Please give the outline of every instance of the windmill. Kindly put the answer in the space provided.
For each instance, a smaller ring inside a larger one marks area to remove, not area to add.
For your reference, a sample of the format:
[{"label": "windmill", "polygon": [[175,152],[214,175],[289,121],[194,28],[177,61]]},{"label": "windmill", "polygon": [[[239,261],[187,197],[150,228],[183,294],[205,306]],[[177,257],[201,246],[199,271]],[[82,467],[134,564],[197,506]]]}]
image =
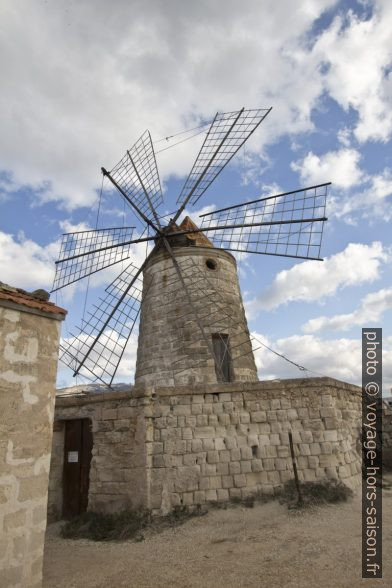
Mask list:
[{"label": "windmill", "polygon": [[[319,260],[325,213],[326,200],[329,183],[304,188],[223,208],[203,215],[201,225],[197,227],[189,217],[178,223],[187,206],[196,204],[215,179],[266,117],[272,109],[242,109],[238,111],[217,114],[210,125],[203,143],[177,200],[178,210],[168,219],[160,213],[163,199],[153,144],[149,131],[145,132],[110,172],[101,167],[103,176],[109,180],[144,226],[144,233],[134,236],[135,227],[119,227],[63,234],[60,256],[57,262],[53,292],[121,261],[129,263],[106,289],[105,294],[88,314],[78,332],[62,343],[60,359],[73,369],[74,375],[84,374],[111,386],[127,344],[141,315],[135,383],[173,385],[185,383],[256,380],[257,374],[237,276],[235,259],[231,252],[240,252]],[[132,259],[130,247],[139,243],[148,243],[153,246],[139,267]]]}]

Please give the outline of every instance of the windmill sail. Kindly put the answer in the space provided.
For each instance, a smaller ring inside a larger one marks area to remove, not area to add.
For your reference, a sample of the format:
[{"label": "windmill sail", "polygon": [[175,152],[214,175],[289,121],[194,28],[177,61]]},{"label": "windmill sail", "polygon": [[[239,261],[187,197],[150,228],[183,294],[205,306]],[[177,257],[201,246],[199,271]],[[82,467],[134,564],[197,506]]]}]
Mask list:
[{"label": "windmill sail", "polygon": [[131,263],[105,290],[106,296],[100,299],[99,304],[93,306],[92,312],[87,312],[87,320],[84,321],[78,334],[72,335],[62,342],[60,359],[77,373],[84,374],[91,374],[97,379],[108,385],[112,383],[115,374],[124,352],[127,343],[134,329],[140,311],[142,288],[142,280],[138,277],[141,270]]},{"label": "windmill sail", "polygon": [[326,199],[330,183],[323,184],[280,194],[229,207],[202,215],[201,230],[205,230],[215,246],[233,251],[311,259],[320,259],[320,250],[324,223],[326,219],[325,215]]},{"label": "windmill sail", "polygon": [[76,232],[64,234],[62,239],[59,259],[56,263],[56,272],[52,292],[81,279],[128,258],[130,245],[127,241],[132,239],[134,227],[116,227],[112,228]]},{"label": "windmill sail", "polygon": [[177,201],[178,204],[184,204],[189,201],[194,205],[206,190],[268,114],[271,109],[259,109],[247,110],[243,109],[236,112],[218,113],[213,121],[203,144],[190,173],[182,189]]},{"label": "windmill sail", "polygon": [[159,175],[153,146],[150,134],[147,129],[140,138],[111,171],[110,176],[126,195],[149,220],[157,220],[157,210],[163,201]]}]

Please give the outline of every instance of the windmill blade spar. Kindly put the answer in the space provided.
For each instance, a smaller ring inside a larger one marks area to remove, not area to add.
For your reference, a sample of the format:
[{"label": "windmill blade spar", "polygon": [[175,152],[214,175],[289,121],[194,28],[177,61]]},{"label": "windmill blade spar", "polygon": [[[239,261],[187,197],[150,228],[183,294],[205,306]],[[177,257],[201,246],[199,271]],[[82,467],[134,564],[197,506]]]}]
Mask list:
[{"label": "windmill blade spar", "polygon": [[131,149],[129,149],[123,157],[110,172],[104,172],[125,197],[129,205],[145,220],[155,221],[159,227],[159,218],[157,214],[157,210],[163,201],[159,175],[153,146],[150,134],[147,129],[141,136]]},{"label": "windmill blade spar", "polygon": [[199,153],[178,198],[177,203],[182,205],[176,219],[189,201],[194,205],[206,190],[259,125],[270,112],[272,108],[266,109],[243,110],[232,112],[218,113],[212,123]]},{"label": "windmill blade spar", "polygon": [[310,259],[319,259],[324,222],[328,219],[325,217],[326,199],[330,182],[260,199],[226,208],[202,215],[201,231],[206,231],[215,246],[234,251]]},{"label": "windmill blade spar", "polygon": [[131,240],[133,235],[134,227],[116,227],[104,229],[82,231],[64,234],[62,238],[59,259],[56,263],[56,272],[52,292],[126,259],[129,257]]},{"label": "windmill blade spar", "polygon": [[62,342],[60,360],[77,373],[83,375],[87,372],[106,384],[111,385],[129,339],[134,330],[140,311],[142,291],[142,281],[139,277],[143,267],[138,268],[131,263],[106,289],[106,294],[92,310],[82,324],[78,334],[72,335]]}]

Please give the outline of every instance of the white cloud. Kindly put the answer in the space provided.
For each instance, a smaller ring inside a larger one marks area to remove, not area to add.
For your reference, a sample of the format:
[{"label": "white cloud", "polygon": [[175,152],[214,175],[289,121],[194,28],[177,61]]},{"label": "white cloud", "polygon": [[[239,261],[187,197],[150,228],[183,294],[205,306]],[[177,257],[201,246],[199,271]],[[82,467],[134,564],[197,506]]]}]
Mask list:
[{"label": "white cloud", "polygon": [[[60,240],[42,246],[32,240],[26,238],[22,232],[17,237],[0,231],[0,280],[12,286],[30,290],[41,288],[48,290],[52,288],[55,271],[55,261],[59,258],[60,246]],[[61,301],[68,305],[77,291],[85,291],[88,282],[89,288],[96,288],[110,284],[131,261],[139,268],[142,264],[152,245],[145,243],[140,243],[129,246],[129,259],[119,262],[92,275],[89,280],[85,279],[69,285],[60,291]],[[72,224],[67,220],[60,222],[60,228],[66,232],[92,230],[87,223]],[[138,234],[134,233],[133,238],[138,238]]]},{"label": "white cloud", "polygon": [[388,255],[380,242],[375,242],[370,245],[351,243],[342,251],[328,258],[324,262],[308,261],[298,263],[290,269],[279,272],[271,285],[264,290],[258,297],[250,301],[246,305],[248,315],[253,317],[263,310],[271,310],[293,301],[304,301],[308,302],[321,301],[325,298],[333,295],[339,290],[346,287],[372,282],[379,278],[381,265],[389,259]]},{"label": "white cloud", "polygon": [[[212,2],[185,3],[180,0],[117,1],[115,10],[108,11],[106,2],[102,0],[80,2],[59,6],[52,3],[4,0],[2,8],[2,35],[0,46],[3,59],[3,78],[7,80],[0,96],[0,112],[2,132],[0,155],[3,167],[12,173],[12,180],[17,186],[28,185],[39,191],[40,200],[55,200],[71,208],[92,203],[100,184],[100,165],[111,167],[147,127],[155,139],[212,118],[216,110],[230,110],[239,106],[264,107],[274,106],[274,110],[248,144],[248,150],[262,152],[262,145],[284,134],[306,131],[313,128],[311,114],[324,90],[323,74],[320,69],[321,49],[311,50],[306,37],[316,19],[326,10],[335,5],[336,0],[309,0],[301,3],[249,0],[246,5],[230,0]],[[193,141],[158,156],[165,176],[171,173],[183,175],[187,171],[194,156]]]},{"label": "white cloud", "polygon": [[[69,208],[92,205],[100,185],[100,165],[111,167],[147,127],[155,139],[210,119],[217,110],[229,110],[244,105],[251,107],[275,107],[259,131],[253,135],[248,145],[248,158],[265,156],[265,145],[284,135],[313,130],[312,114],[326,92],[345,109],[353,108],[359,116],[354,132],[358,140],[387,140],[392,131],[391,76],[387,70],[391,61],[390,38],[392,11],[390,2],[376,0],[372,17],[362,21],[350,12],[338,18],[314,40],[310,36],[314,21],[337,4],[337,0],[304,0],[300,3],[249,0],[245,6],[233,0],[202,1],[191,5],[180,0],[116,1],[116,9],[108,14],[107,3],[102,0],[69,3],[61,8],[53,3],[4,0],[2,7],[2,32],[0,48],[3,59],[3,78],[7,80],[0,96],[0,117],[2,132],[1,162],[15,188],[31,186],[40,201],[54,200]],[[164,179],[170,174],[184,175],[190,167],[198,146],[192,141],[158,155]],[[254,179],[253,163],[248,170],[245,179]]]},{"label": "white cloud", "polygon": [[362,217],[371,221],[378,220],[389,222],[392,218],[392,204],[389,198],[392,194],[392,173],[390,169],[386,168],[379,173],[372,176],[368,175],[364,177],[364,182],[360,188],[355,190],[350,196],[334,194],[330,199],[328,207],[328,214],[335,216],[349,223],[355,223],[358,217]]},{"label": "white cloud", "polygon": [[41,246],[35,242],[25,238],[22,233],[16,238],[12,235],[0,231],[0,280],[12,286],[30,290],[42,288],[45,289],[50,289],[53,281],[54,273],[54,262],[58,254],[59,247],[59,243],[55,242],[45,246]]},{"label": "white cloud", "polygon": [[[250,334],[256,338],[253,342],[254,348],[258,348],[255,352],[255,358],[260,380],[323,376],[328,376],[359,385],[361,384],[361,343],[360,339],[343,338],[327,340],[310,335],[297,335],[273,341],[255,331]],[[115,382],[133,381],[135,372],[137,348],[137,335],[135,331],[130,338],[116,375]],[[383,390],[388,393],[392,385],[392,337],[385,337],[383,343]],[[82,382],[84,377],[79,377],[76,381],[72,377],[71,370],[59,364],[58,382],[59,386],[71,385]],[[294,362],[312,371],[301,371],[292,364],[267,349],[265,345]]]},{"label": "white cloud", "polygon": [[336,330],[347,330],[355,326],[365,326],[371,324],[379,323],[384,313],[388,310],[392,308],[392,288],[385,288],[376,292],[367,294],[363,299],[360,306],[351,313],[343,314],[339,314],[331,317],[323,316],[309,320],[303,327],[304,333],[312,333],[318,331],[327,329]]},{"label": "white cloud", "polygon": [[346,148],[350,147],[351,143],[351,131],[349,128],[345,127],[345,128],[340,129],[337,134],[337,138],[340,143]]},{"label": "white cloud", "polygon": [[387,67],[392,63],[390,34],[392,23],[392,4],[386,0],[379,0],[367,4],[374,9],[372,16],[366,20],[359,19],[351,10],[345,16],[336,18],[328,30],[322,33],[313,47],[314,56],[318,61],[322,61],[330,67],[324,79],[326,91],[347,111],[352,107],[358,114],[358,120],[355,125],[354,134],[359,141],[375,140],[386,141],[390,138],[392,131],[392,96],[391,87],[392,79]]},{"label": "white cloud", "polygon": [[184,211],[180,217],[177,223],[178,225],[184,218],[184,217],[188,216],[194,221],[197,226],[201,225],[203,219],[200,218],[201,215],[207,214],[213,212],[217,205],[208,205],[202,207],[198,209],[194,209],[190,210],[186,209]]},{"label": "white cloud", "polygon": [[[138,331],[136,326],[127,343],[125,338],[117,337],[114,331],[106,330],[103,336],[108,338],[106,344],[106,349],[103,353],[99,363],[94,369],[95,376],[103,377],[106,383],[109,383],[100,366],[104,364],[104,359],[110,359],[115,363],[115,356],[111,356],[114,346],[114,338],[121,345],[125,345],[125,351],[119,363],[113,383],[120,382],[133,382],[135,373],[138,336]],[[75,378],[72,377],[74,365],[66,363],[71,360],[65,355],[59,365],[57,380],[59,387],[75,385],[85,382],[88,382],[95,379],[93,375],[86,369],[82,368],[80,374]],[[67,348],[69,344],[75,343],[75,338],[70,336],[61,338],[61,344]],[[89,345],[95,337],[83,336],[82,340]]]},{"label": "white cloud", "polygon": [[361,182],[363,178],[363,173],[359,166],[360,153],[354,149],[344,148],[337,151],[331,151],[319,156],[310,151],[302,161],[296,161],[291,164],[292,169],[300,174],[301,180],[307,184],[319,184],[327,181],[331,181],[333,185],[339,188],[347,189]]},{"label": "white cloud", "polygon": [[[312,372],[304,372],[299,370],[294,366],[263,347],[255,352],[256,363],[260,380],[268,379],[301,377],[328,376],[361,386],[361,338],[356,339],[344,338],[326,340],[312,335],[297,335],[272,341],[257,333],[251,333],[266,345]],[[383,389],[389,396],[392,383],[392,337],[384,338],[383,347]]]}]

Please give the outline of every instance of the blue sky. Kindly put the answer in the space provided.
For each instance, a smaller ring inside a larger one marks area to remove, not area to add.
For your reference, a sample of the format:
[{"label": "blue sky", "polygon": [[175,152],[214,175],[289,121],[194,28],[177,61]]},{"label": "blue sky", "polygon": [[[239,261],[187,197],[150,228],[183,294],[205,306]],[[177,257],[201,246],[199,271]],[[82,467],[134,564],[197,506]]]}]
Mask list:
[{"label": "blue sky", "polygon": [[[273,110],[247,144],[190,213],[196,222],[199,212],[325,181],[332,181],[322,251],[324,263],[253,255],[239,261],[240,280],[251,331],[266,345],[309,369],[304,375],[324,374],[359,384],[361,372],[360,339],[362,326],[384,327],[384,393],[392,387],[392,328],[391,237],[392,201],[391,141],[392,131],[392,5],[385,0],[367,1],[300,0],[295,3],[251,0],[244,5],[233,0],[191,3],[178,0],[118,1],[109,13],[105,2],[29,3],[3,2],[0,39],[2,79],[6,80],[0,99],[2,138],[0,151],[0,280],[21,288],[51,288],[61,232],[95,227],[102,164],[110,169],[148,127],[154,141],[212,119],[216,111],[273,106]],[[176,199],[198,149],[200,137],[157,155],[165,196],[164,211],[174,210]],[[136,223],[120,198],[105,186],[98,225],[102,227]],[[262,346],[256,353],[260,378],[296,377],[304,374]],[[62,336],[66,336],[78,323],[86,297],[83,283],[51,297],[70,311]],[[132,381],[137,337],[132,338],[117,378]],[[90,281],[88,305],[102,292],[102,287],[118,273],[116,266]],[[72,383],[68,370],[59,369],[59,386]],[[174,140],[155,144],[157,149],[174,144]],[[26,28],[20,16],[21,9],[30,25]],[[135,250],[135,258],[140,261],[144,252]]]}]

